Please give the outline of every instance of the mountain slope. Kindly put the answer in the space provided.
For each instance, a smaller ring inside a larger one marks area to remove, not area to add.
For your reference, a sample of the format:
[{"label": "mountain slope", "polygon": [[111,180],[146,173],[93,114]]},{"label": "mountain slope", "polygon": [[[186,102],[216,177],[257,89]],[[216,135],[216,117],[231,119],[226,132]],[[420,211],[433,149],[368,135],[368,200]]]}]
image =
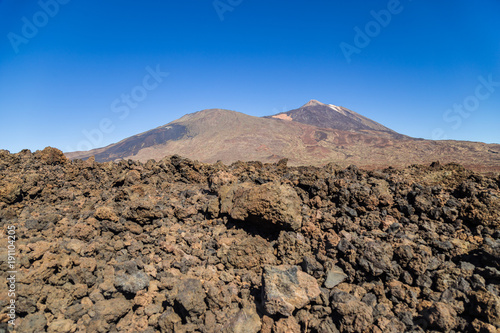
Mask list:
[{"label": "mountain slope", "polygon": [[[345,121],[347,130],[319,127],[296,121],[285,121],[281,118],[269,117],[256,117],[233,111],[218,109],[209,109],[186,115],[179,119],[154,129],[128,138],[106,147],[84,152],[65,153],[69,159],[84,159],[94,156],[99,162],[126,159],[140,160],[144,162],[150,159],[160,160],[166,156],[177,154],[188,158],[211,163],[219,160],[227,164],[240,160],[244,161],[257,160],[263,162],[276,162],[282,158],[289,158],[289,165],[322,165],[333,162],[345,167],[352,164],[365,168],[403,167],[413,164],[429,164],[434,161],[445,163],[455,162],[478,171],[500,171],[500,145],[458,141],[436,141],[417,139],[398,134],[384,127],[355,114],[347,113],[350,122]],[[322,114],[316,109],[318,117]]]},{"label": "mountain slope", "polygon": [[347,131],[351,131],[362,132],[379,135],[387,135],[397,137],[403,136],[384,126],[349,109],[331,104],[324,104],[316,100],[311,100],[300,108],[276,114],[265,118],[273,118],[298,122],[323,128],[329,128]]}]

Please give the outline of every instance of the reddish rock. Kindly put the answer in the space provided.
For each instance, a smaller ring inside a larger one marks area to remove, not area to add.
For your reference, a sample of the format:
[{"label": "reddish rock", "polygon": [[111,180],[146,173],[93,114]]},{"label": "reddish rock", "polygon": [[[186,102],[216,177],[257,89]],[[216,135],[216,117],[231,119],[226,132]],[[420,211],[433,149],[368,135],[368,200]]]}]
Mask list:
[{"label": "reddish rock", "polygon": [[441,302],[436,302],[429,308],[424,311],[424,316],[427,321],[431,327],[439,329],[445,332],[449,332],[457,326],[456,318],[457,314],[455,310],[449,305]]},{"label": "reddish rock", "polygon": [[274,323],[273,330],[276,333],[301,333],[301,328],[299,324],[294,317],[288,317],[286,318],[282,318],[278,321]]},{"label": "reddish rock", "polygon": [[472,294],[472,305],[471,310],[473,314],[479,317],[489,324],[493,325],[498,328],[500,328],[500,297],[497,296],[487,291],[479,291]]},{"label": "reddish rock", "polygon": [[109,220],[115,222],[117,222],[119,219],[114,209],[108,206],[101,206],[96,209],[94,216],[99,220]]}]

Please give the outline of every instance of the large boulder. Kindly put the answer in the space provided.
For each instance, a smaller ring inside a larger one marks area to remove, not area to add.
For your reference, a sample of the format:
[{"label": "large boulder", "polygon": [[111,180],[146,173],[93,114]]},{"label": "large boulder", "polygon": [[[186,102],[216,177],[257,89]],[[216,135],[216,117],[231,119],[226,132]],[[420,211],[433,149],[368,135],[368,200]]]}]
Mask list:
[{"label": "large boulder", "polygon": [[236,220],[255,222],[262,222],[271,224],[287,230],[296,230],[300,228],[302,224],[301,207],[301,201],[295,190],[291,186],[282,184],[275,182],[271,182],[260,185],[251,183],[244,183],[240,184],[223,186],[219,191],[219,195],[221,202],[221,213],[230,215],[230,217]]},{"label": "large boulder", "polygon": [[47,147],[43,149],[43,150],[35,152],[35,156],[39,157],[42,161],[44,163],[50,165],[55,165],[64,164],[69,161],[68,160],[64,154],[63,152],[58,149],[51,147]]}]

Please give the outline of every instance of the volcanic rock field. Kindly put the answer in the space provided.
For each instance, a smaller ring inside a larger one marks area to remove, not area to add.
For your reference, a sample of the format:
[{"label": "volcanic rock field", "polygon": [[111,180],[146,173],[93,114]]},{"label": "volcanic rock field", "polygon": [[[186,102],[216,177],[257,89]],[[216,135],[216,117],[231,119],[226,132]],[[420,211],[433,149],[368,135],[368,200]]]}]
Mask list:
[{"label": "volcanic rock field", "polygon": [[[500,176],[475,173],[455,164],[417,166],[370,171],[330,164],[323,167],[288,167],[286,159],[276,163],[246,162],[205,164],[175,156],[145,162],[129,161],[97,163],[94,159],[69,161],[59,150],[50,147],[34,153],[25,150],[15,154],[0,150],[0,202],[1,252],[0,323],[5,326],[12,317],[8,305],[15,299],[15,332],[30,332],[268,332],[374,332],[379,333],[422,332],[500,332]],[[8,260],[8,233],[15,228],[15,253]],[[10,297],[8,279],[15,270],[15,298]]]}]

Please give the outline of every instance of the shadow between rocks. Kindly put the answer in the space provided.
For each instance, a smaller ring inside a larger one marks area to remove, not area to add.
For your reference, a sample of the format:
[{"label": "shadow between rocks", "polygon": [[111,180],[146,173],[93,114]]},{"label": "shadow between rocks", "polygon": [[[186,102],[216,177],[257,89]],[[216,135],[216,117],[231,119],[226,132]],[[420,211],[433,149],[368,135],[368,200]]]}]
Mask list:
[{"label": "shadow between rocks", "polygon": [[233,219],[226,215],[227,221],[225,226],[229,229],[234,228],[243,230],[247,233],[253,236],[257,236],[257,235],[270,242],[276,241],[279,237],[280,233],[284,229],[278,226],[272,224],[266,221],[264,221],[254,216],[249,216],[246,220],[242,221]]}]

